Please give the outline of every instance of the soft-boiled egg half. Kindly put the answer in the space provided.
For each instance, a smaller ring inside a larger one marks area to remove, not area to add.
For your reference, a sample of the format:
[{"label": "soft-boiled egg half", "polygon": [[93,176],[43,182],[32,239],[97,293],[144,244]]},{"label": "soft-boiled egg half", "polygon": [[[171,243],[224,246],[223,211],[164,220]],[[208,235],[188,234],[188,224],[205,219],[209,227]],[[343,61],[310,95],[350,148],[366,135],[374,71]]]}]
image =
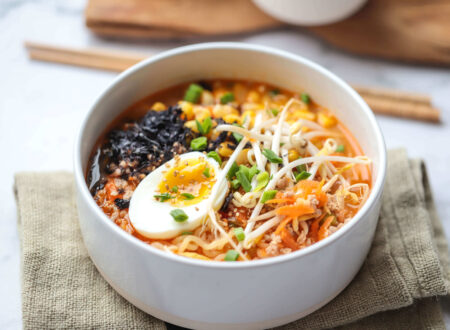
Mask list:
[{"label": "soft-boiled egg half", "polygon": [[224,179],[221,186],[214,189],[214,197],[212,193],[221,169],[217,161],[199,152],[190,152],[178,156],[162,165],[145,177],[139,184],[134,192],[130,201],[129,214],[130,220],[135,229],[144,236],[155,239],[166,239],[174,237],[184,232],[193,230],[201,224],[207,217],[207,206],[213,197],[212,206],[216,211],[223,203],[228,191],[228,183]]}]

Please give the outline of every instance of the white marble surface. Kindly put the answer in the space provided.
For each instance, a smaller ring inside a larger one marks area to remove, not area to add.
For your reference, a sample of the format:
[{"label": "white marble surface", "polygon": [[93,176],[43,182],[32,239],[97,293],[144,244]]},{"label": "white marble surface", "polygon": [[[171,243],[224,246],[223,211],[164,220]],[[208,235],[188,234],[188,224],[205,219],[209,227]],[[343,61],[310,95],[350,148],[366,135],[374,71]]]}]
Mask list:
[{"label": "white marble surface", "polygon": [[[150,54],[183,44],[176,42],[147,42],[128,44],[123,42],[99,39],[91,35],[84,26],[83,19],[84,0],[0,0],[0,141],[2,162],[0,162],[1,183],[0,223],[0,329],[21,329],[21,312],[19,266],[19,244],[17,232],[15,203],[12,191],[14,173],[25,170],[29,171],[72,170],[72,152],[75,135],[82,119],[96,97],[111,81],[116,74],[111,73],[29,61],[22,46],[25,39],[74,46],[94,46],[135,51]],[[268,45],[293,52],[309,58],[325,66],[349,82],[423,92],[432,95],[435,105],[442,110],[443,124],[437,125],[378,116],[388,148],[406,147],[411,157],[423,157],[427,163],[438,210],[446,230],[446,235],[450,239],[450,127],[450,69],[389,63],[382,61],[355,57],[332,48],[317,40],[308,34],[290,30],[280,30],[247,36],[225,39]],[[450,303],[444,303],[447,325],[450,326]]]}]

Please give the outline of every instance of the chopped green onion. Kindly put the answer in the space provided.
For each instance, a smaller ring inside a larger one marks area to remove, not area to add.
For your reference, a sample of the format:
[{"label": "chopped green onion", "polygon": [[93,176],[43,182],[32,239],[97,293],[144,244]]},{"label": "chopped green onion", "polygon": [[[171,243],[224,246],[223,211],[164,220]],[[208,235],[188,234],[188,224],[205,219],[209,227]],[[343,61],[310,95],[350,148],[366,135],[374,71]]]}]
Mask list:
[{"label": "chopped green onion", "polygon": [[[296,168],[299,173],[307,170],[306,165],[307,164],[303,164],[296,167]],[[299,160],[301,158],[300,156]]]},{"label": "chopped green onion", "polygon": [[210,178],[210,171],[209,167],[206,167],[204,171],[203,170],[203,174],[206,178]]},{"label": "chopped green onion", "polygon": [[341,153],[345,151],[345,146],[343,145],[338,145],[336,149],[336,152]]},{"label": "chopped green onion", "polygon": [[249,177],[249,168],[247,166],[243,165],[239,165],[239,171],[244,173],[245,174],[248,179]]},{"label": "chopped green onion", "polygon": [[241,185],[240,181],[237,179],[235,179],[231,181],[231,185],[233,189],[238,190]]},{"label": "chopped green onion", "polygon": [[224,94],[223,95],[220,99],[220,103],[222,104],[226,104],[231,102],[235,100],[234,94],[232,92],[228,92]]},{"label": "chopped green onion", "polygon": [[193,103],[197,103],[199,100],[203,91],[203,89],[200,85],[196,84],[190,84],[188,88],[185,93],[184,100]]},{"label": "chopped green onion", "polygon": [[277,190],[268,190],[264,192],[261,199],[261,203],[263,203],[263,204],[270,200],[274,198],[277,192]]},{"label": "chopped green onion", "polygon": [[197,119],[196,122],[197,128],[201,135],[207,135],[210,131],[212,127],[212,122],[211,117],[208,117],[204,119],[202,123],[200,123]]},{"label": "chopped green onion", "polygon": [[272,114],[276,117],[278,115],[279,111],[279,110],[274,108],[272,109],[271,110]]},{"label": "chopped green onion", "polygon": [[195,198],[195,196],[189,193],[183,193],[180,195],[186,198],[184,199],[191,200]]},{"label": "chopped green onion", "polygon": [[243,228],[239,227],[238,228],[234,228],[234,233],[236,237],[239,242],[244,241],[245,237],[245,234]]},{"label": "chopped green onion", "polygon": [[[250,192],[252,188],[251,184],[245,171],[239,170],[236,174],[237,179],[241,184],[245,192]],[[247,170],[248,172],[248,167]]]},{"label": "chopped green onion", "polygon": [[171,211],[170,214],[176,222],[183,222],[187,220],[188,218],[188,216],[183,210],[179,209],[175,209]]},{"label": "chopped green onion", "polygon": [[240,186],[241,185],[238,179],[235,179],[231,181],[231,185],[233,189],[237,190]]},{"label": "chopped green onion", "polygon": [[170,199],[176,198],[170,195],[170,194],[166,192],[167,193],[163,193],[158,195],[154,195],[154,198],[158,200],[160,202],[164,202]]},{"label": "chopped green onion", "polygon": [[282,158],[278,157],[272,150],[268,149],[264,149],[262,153],[271,163],[275,163],[279,164],[283,162]]},{"label": "chopped green onion", "polygon": [[[232,134],[237,143],[238,143],[243,139],[243,135],[239,134],[240,133],[233,132]],[[242,126],[236,123],[232,124],[235,126],[242,127]]]},{"label": "chopped green onion", "polygon": [[275,96],[279,94],[280,94],[280,90],[277,88],[272,90],[268,93],[272,96]]},{"label": "chopped green onion", "polygon": [[175,184],[175,186],[173,186],[171,190],[173,190],[171,191],[177,193],[178,192],[178,188]]},{"label": "chopped green onion", "polygon": [[220,156],[217,152],[213,151],[210,151],[207,155],[207,157],[211,158],[215,160],[220,164],[218,165],[222,165],[222,161]]},{"label": "chopped green onion", "polygon": [[311,103],[310,102],[310,98],[309,94],[305,93],[302,93],[300,96],[302,101],[307,104]]},{"label": "chopped green onion", "polygon": [[228,251],[225,256],[224,260],[227,261],[236,261],[238,259],[239,255],[239,253],[237,251],[233,250],[228,250]]},{"label": "chopped green onion", "polygon": [[227,174],[227,179],[231,181],[231,179],[235,176],[237,171],[239,171],[239,166],[235,163],[237,162],[234,162],[231,167]]},{"label": "chopped green onion", "polygon": [[264,171],[257,175],[256,179],[257,183],[256,188],[255,186],[254,192],[257,192],[265,188],[267,185],[269,181],[269,176],[268,172]]},{"label": "chopped green onion", "polygon": [[243,140],[243,135],[239,134],[240,133],[233,132],[232,134],[237,143],[241,142],[242,138]]},{"label": "chopped green onion", "polygon": [[192,150],[199,151],[206,149],[207,145],[207,141],[206,137],[199,137],[197,138],[192,140],[190,146]]},{"label": "chopped green onion", "polygon": [[298,182],[302,180],[304,180],[311,176],[311,173],[304,171],[301,172],[295,176],[296,182]]},{"label": "chopped green onion", "polygon": [[250,182],[254,176],[260,172],[256,165],[254,165],[249,169],[248,174],[248,178]]},{"label": "chopped green onion", "polygon": [[187,231],[183,232],[182,231],[181,235],[193,235],[193,232]]}]

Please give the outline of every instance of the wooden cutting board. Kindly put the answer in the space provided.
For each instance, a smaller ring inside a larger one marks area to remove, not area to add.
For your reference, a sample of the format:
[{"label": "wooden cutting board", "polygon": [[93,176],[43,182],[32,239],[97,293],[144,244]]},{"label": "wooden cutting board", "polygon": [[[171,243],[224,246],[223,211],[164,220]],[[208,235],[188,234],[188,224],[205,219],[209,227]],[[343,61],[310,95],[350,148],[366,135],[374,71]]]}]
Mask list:
[{"label": "wooden cutting board", "polygon": [[[344,50],[354,53],[403,61],[425,63],[436,65],[450,65],[450,0],[369,0],[367,4],[360,12],[346,20],[332,25],[308,28],[319,37]],[[283,26],[284,24],[272,18],[261,11],[249,0],[89,0],[86,10],[86,24],[96,34],[107,37],[170,39],[177,39],[198,36],[229,35],[239,33],[246,33]]]}]

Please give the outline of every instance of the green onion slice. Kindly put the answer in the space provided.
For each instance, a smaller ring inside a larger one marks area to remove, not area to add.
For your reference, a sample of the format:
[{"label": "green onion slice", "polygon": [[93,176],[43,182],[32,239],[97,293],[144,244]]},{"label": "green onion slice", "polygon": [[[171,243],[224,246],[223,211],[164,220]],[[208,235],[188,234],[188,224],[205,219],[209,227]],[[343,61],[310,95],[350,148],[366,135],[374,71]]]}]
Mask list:
[{"label": "green onion slice", "polygon": [[274,198],[277,192],[277,190],[268,190],[264,192],[261,199],[261,203],[263,203],[263,204],[270,200]]},{"label": "green onion slice", "polygon": [[223,95],[220,99],[220,103],[222,104],[226,104],[231,102],[235,100],[234,94],[232,92],[228,92],[224,94]]},{"label": "green onion slice", "polygon": [[245,234],[243,228],[239,227],[235,228],[234,227],[234,232],[235,236],[239,242],[240,242],[244,241],[245,237]]},{"label": "green onion slice", "polygon": [[304,180],[311,176],[311,173],[304,171],[303,171],[299,173],[295,176],[296,182],[298,182],[302,180]]},{"label": "green onion slice", "polygon": [[225,256],[224,260],[227,261],[236,261],[238,259],[239,255],[239,253],[237,251],[233,250],[228,250],[228,251]]},{"label": "green onion slice", "polygon": [[180,209],[175,209],[171,211],[170,210],[170,214],[176,222],[183,222],[187,220],[188,218],[187,214],[182,210]]},{"label": "green onion slice", "polygon": [[305,93],[302,93],[300,96],[302,101],[307,104],[311,103],[310,102],[310,98],[309,94]]},{"label": "green onion slice", "polygon": [[237,190],[240,186],[241,185],[239,180],[237,179],[235,179],[231,181],[231,185],[233,189]]},{"label": "green onion slice", "polygon": [[203,89],[200,85],[196,84],[190,84],[188,88],[185,93],[184,100],[193,103],[197,103],[199,100],[203,91]]},{"label": "green onion slice", "polygon": [[154,198],[160,202],[164,202],[170,199],[176,198],[174,197],[168,193],[166,192],[167,193],[157,194],[159,195],[154,195]]},{"label": "green onion slice", "polygon": [[207,157],[211,158],[215,160],[220,164],[218,165],[222,165],[222,161],[220,156],[217,152],[213,151],[210,151],[207,155]]},{"label": "green onion slice", "polygon": [[185,199],[190,200],[191,200],[195,198],[195,196],[189,193],[182,193],[181,196],[183,196]]},{"label": "green onion slice", "polygon": [[249,173],[248,177],[250,181],[251,181],[254,176],[260,172],[256,165],[254,165],[249,169]]},{"label": "green onion slice", "polygon": [[231,179],[235,176],[237,171],[239,171],[239,167],[236,162],[234,162],[231,167],[227,174],[227,179],[231,181]]},{"label": "green onion slice", "polygon": [[206,149],[207,145],[207,141],[206,137],[199,137],[197,138],[192,140],[190,146],[192,150],[199,151]]},{"label": "green onion slice", "polygon": [[262,153],[269,161],[269,162],[273,163],[280,164],[283,162],[282,158],[278,157],[272,150],[268,149],[264,149]]},{"label": "green onion slice", "polygon": [[341,153],[345,151],[345,146],[343,145],[338,145],[336,149],[336,152]]},{"label": "green onion slice", "polygon": [[211,174],[210,176],[210,171],[209,167],[206,167],[204,171],[203,170],[203,174],[206,178],[210,178]]},{"label": "green onion slice", "polygon": [[[245,192],[250,192],[252,188],[250,181],[249,182],[248,177],[245,172],[245,171],[240,170],[236,173],[236,177],[242,186]],[[247,169],[248,171],[248,168]]]},{"label": "green onion slice", "polygon": [[201,124],[197,119],[196,122],[197,128],[201,135],[206,135],[211,131],[212,127],[212,122],[211,117],[207,117],[206,120],[205,118]]},{"label": "green onion slice", "polygon": [[268,172],[264,171],[264,172],[259,173],[256,178],[257,183],[255,188],[254,191],[257,192],[265,188],[269,182],[269,176]]}]

